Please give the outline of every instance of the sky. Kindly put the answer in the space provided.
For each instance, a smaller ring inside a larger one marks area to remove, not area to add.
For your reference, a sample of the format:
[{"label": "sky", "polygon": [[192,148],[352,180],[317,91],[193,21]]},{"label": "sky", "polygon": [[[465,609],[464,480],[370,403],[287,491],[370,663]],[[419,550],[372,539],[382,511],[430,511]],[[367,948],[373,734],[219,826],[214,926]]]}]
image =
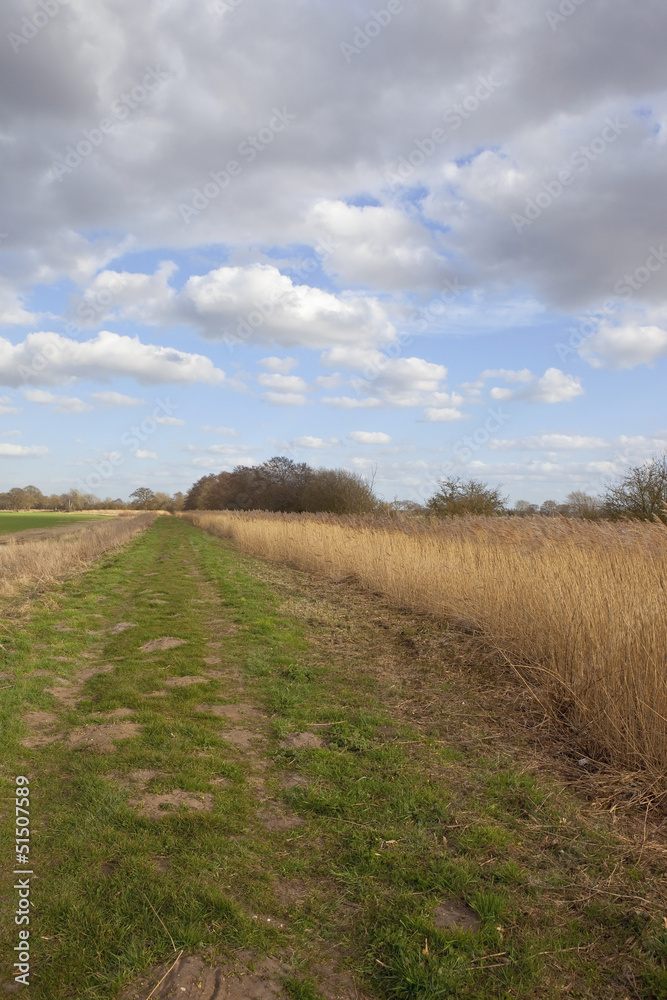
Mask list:
[{"label": "sky", "polygon": [[510,500],[563,500],[573,489],[597,493],[621,471],[667,449],[664,382],[667,363],[667,106],[664,68],[665,0],[501,0],[224,0],[6,0],[0,13],[1,192],[0,261],[0,490],[30,483],[49,493],[74,489],[125,499],[137,486],[184,492],[200,476],[283,454],[314,466],[345,467],[369,478],[382,497],[424,501],[446,476],[473,477],[501,487]]}]

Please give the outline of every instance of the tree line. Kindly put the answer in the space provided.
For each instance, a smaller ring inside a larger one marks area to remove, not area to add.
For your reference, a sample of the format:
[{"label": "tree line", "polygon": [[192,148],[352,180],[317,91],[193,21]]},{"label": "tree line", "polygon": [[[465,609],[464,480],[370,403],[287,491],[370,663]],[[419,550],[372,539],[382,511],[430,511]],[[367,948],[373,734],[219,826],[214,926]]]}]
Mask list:
[{"label": "tree line", "polygon": [[667,521],[667,455],[627,469],[597,497],[580,491],[571,492],[564,503],[546,499],[540,506],[520,499],[510,508],[501,490],[476,479],[449,478],[441,481],[425,504],[408,501],[383,502],[375,495],[372,484],[356,473],[343,469],[313,468],[280,455],[255,466],[237,466],[230,472],[211,473],[198,479],[186,493],[178,492],[172,495],[145,487],[138,487],[127,500],[96,497],[73,489],[63,494],[44,495],[36,486],[16,487],[0,494],[0,510],[42,510],[73,511],[103,509],[163,510],[174,513],[181,510],[261,510],[292,513],[383,514],[401,513],[405,515],[445,517],[467,515],[504,516],[561,516],[594,520],[626,518]]}]

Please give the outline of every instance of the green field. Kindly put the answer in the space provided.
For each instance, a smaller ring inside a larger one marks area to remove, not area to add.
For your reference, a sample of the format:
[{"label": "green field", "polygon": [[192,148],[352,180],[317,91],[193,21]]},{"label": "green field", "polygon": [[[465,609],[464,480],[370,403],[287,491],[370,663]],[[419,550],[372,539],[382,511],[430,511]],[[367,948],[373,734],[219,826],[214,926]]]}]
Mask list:
[{"label": "green field", "polygon": [[20,512],[0,511],[0,535],[33,529],[40,529],[64,526],[82,520],[99,519],[99,516],[92,514],[68,514],[53,512]]}]

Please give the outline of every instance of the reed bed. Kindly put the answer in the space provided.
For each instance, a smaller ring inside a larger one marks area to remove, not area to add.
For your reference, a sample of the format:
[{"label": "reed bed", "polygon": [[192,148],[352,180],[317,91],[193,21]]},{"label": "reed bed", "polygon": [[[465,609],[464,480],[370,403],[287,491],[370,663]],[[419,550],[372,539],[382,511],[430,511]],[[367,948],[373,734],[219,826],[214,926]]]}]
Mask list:
[{"label": "reed bed", "polygon": [[156,515],[152,512],[120,518],[110,518],[103,522],[81,522],[62,528],[46,529],[38,538],[30,537],[30,532],[26,532],[22,537],[8,536],[4,537],[0,546],[0,595],[11,595],[28,586],[47,584],[54,580],[78,571],[107,551],[121,546],[154,523]]},{"label": "reed bed", "polygon": [[229,512],[194,512],[180,515],[197,526],[234,541],[244,551],[337,579],[353,576],[361,585],[384,593],[392,603],[475,628],[514,666],[533,681],[546,705],[577,730],[577,742],[592,757],[626,771],[642,771],[656,796],[667,795],[667,529],[662,524],[589,522],[556,518],[451,518],[439,521]]}]

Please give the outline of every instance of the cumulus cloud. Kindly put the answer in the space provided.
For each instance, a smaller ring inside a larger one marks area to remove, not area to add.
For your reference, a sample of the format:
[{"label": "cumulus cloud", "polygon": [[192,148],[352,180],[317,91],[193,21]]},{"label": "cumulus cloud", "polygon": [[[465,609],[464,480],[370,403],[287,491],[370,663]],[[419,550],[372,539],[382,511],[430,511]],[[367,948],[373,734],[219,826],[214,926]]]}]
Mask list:
[{"label": "cumulus cloud", "polygon": [[92,393],[90,397],[93,401],[101,405],[108,406],[134,406],[144,404],[145,400],[133,397],[113,391],[106,391],[104,392]]},{"label": "cumulus cloud", "polygon": [[306,396],[300,393],[278,391],[274,392],[267,392],[262,394],[262,399],[270,403],[285,406],[303,406],[307,401]]},{"label": "cumulus cloud", "polygon": [[155,419],[157,424],[167,426],[185,426],[185,421],[181,419],[172,417],[164,416],[166,417],[156,417]]},{"label": "cumulus cloud", "polygon": [[280,358],[271,356],[260,360],[259,363],[265,370],[276,373],[287,374],[291,371],[298,365],[298,361],[293,357]]},{"label": "cumulus cloud", "polygon": [[560,433],[544,433],[515,440],[507,439],[492,439],[489,443],[489,447],[495,450],[540,450],[553,451],[592,450],[607,447],[610,443],[602,438],[583,435]]},{"label": "cumulus cloud", "polygon": [[237,437],[238,433],[236,429],[224,426],[219,426],[203,425],[201,430],[224,436]]},{"label": "cumulus cloud", "polygon": [[340,443],[339,439],[333,438],[329,439],[325,439],[318,437],[306,435],[295,439],[293,443],[296,447],[300,447],[312,449],[320,449],[330,447]]},{"label": "cumulus cloud", "polygon": [[0,415],[13,414],[20,412],[19,408],[12,405],[13,401],[10,397],[6,396],[4,397],[0,397]]},{"label": "cumulus cloud", "polygon": [[93,408],[78,397],[65,397],[57,395],[47,391],[36,389],[25,389],[24,394],[25,398],[31,402],[43,405],[52,405],[54,412],[73,414],[87,412]]},{"label": "cumulus cloud", "polygon": [[41,446],[27,446],[8,444],[0,444],[0,457],[42,457],[48,453],[48,448]]},{"label": "cumulus cloud", "polygon": [[321,402],[343,409],[374,408],[380,407],[383,405],[382,401],[375,397],[366,397],[358,398],[346,396],[340,397],[324,397]]},{"label": "cumulus cloud", "polygon": [[134,457],[138,459],[144,459],[157,460],[157,453],[151,451],[140,449],[134,452]]},{"label": "cumulus cloud", "polygon": [[23,342],[15,346],[5,339],[0,337],[0,384],[19,386],[27,382],[50,386],[70,384],[85,379],[106,382],[113,376],[131,377],[142,384],[193,384],[199,382],[217,385],[225,381],[224,372],[214,366],[210,359],[202,355],[185,353],[174,348],[142,343],[138,337],[123,336],[103,330],[93,339],[81,342],[50,332],[30,333]]},{"label": "cumulus cloud", "polygon": [[584,393],[580,378],[564,373],[559,369],[551,367],[539,378],[531,375],[531,382],[524,378],[520,380],[526,384],[522,388],[514,390],[502,387],[491,387],[489,394],[492,399],[500,401],[519,400],[535,403],[552,403],[568,402]]},{"label": "cumulus cloud", "polygon": [[463,419],[464,415],[461,411],[454,407],[427,407],[424,411],[424,417],[427,422],[454,422]]},{"label": "cumulus cloud", "polygon": [[373,445],[374,444],[386,444],[392,441],[390,436],[383,432],[352,431],[348,434],[348,438],[356,443]]},{"label": "cumulus cloud", "polygon": [[302,392],[307,391],[308,387],[304,379],[298,376],[292,376],[275,373],[273,374],[263,374],[257,377],[259,384],[266,388],[280,392]]},{"label": "cumulus cloud", "polygon": [[598,331],[586,339],[578,352],[595,368],[630,369],[642,364],[652,366],[662,357],[667,356],[667,331],[655,325],[633,325],[613,326],[609,324],[603,324]]}]

